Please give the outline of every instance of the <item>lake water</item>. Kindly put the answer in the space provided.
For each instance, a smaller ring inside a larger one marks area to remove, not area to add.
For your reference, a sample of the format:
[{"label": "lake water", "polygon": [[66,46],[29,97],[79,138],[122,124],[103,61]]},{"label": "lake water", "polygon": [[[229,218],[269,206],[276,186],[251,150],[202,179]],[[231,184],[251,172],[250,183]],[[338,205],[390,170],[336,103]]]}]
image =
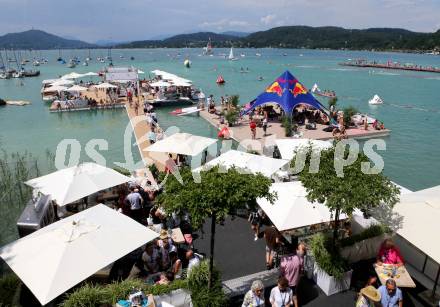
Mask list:
[{"label": "lake water", "polygon": [[[198,49],[141,49],[135,50],[111,50],[115,66],[133,65],[146,72],[147,79],[151,70],[158,69],[170,72],[191,80],[207,94],[213,94],[218,100],[221,95],[239,94],[241,103],[249,102],[279,75],[287,69],[309,89],[316,83],[323,89],[331,89],[337,92],[339,108],[351,105],[385,122],[386,127],[392,129],[391,136],[386,137],[387,150],[381,153],[385,161],[385,172],[391,179],[408,188],[415,190],[440,184],[440,134],[439,130],[440,116],[440,74],[340,67],[337,63],[350,59],[364,58],[384,62],[389,60],[415,64],[440,66],[440,56],[388,53],[301,50],[259,49],[236,49],[235,53],[241,60],[230,62],[220,56],[202,57]],[[91,50],[93,60],[88,67],[78,65],[74,70],[55,62],[59,51],[42,51],[43,56],[48,58],[49,63],[38,68],[41,72],[40,77],[23,79],[24,86],[20,86],[17,79],[0,80],[0,98],[14,100],[29,100],[33,104],[25,107],[6,106],[0,109],[0,146],[9,152],[28,151],[41,159],[47,150],[55,152],[57,144],[64,138],[78,139],[82,147],[81,161],[89,160],[83,150],[88,140],[96,138],[105,139],[109,142],[108,150],[103,152],[108,164],[124,161],[123,144],[124,131],[129,123],[125,110],[61,113],[49,113],[48,106],[40,99],[41,80],[54,78],[73,71],[84,72],[101,70],[104,64],[96,62],[96,57],[108,55],[106,50]],[[183,131],[205,136],[216,137],[216,130],[201,118],[194,116],[175,117],[168,114],[172,108],[158,110],[159,121],[162,127],[177,126]],[[63,58],[67,60],[75,55],[83,59],[89,54],[84,50],[63,50]],[[376,93],[384,100],[385,104],[380,106],[369,106],[368,101]],[[225,79],[227,85],[220,87],[214,81],[220,73]],[[182,63],[187,56],[193,63],[189,70]],[[134,146],[131,152],[139,159],[138,149]],[[230,53],[225,49],[216,49],[216,53]],[[241,67],[250,69],[248,73],[240,73]],[[257,81],[258,76],[264,77],[264,81]],[[128,59],[134,55],[134,62]],[[262,53],[258,58],[255,53]]]}]

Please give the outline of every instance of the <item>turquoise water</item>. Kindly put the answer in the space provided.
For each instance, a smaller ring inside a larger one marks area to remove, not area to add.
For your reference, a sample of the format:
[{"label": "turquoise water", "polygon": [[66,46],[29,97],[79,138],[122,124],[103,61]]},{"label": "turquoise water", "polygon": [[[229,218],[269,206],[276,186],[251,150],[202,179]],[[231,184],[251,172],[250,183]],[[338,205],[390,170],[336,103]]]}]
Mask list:
[{"label": "turquoise water", "polygon": [[[440,120],[440,74],[348,68],[336,64],[347,59],[363,58],[385,62],[389,60],[415,64],[440,66],[440,57],[426,55],[335,51],[260,49],[235,49],[236,56],[247,55],[238,61],[230,62],[219,56],[207,57],[199,56],[200,50],[192,49],[148,49],[143,50],[111,50],[115,66],[133,65],[146,72],[146,78],[150,70],[159,69],[171,72],[191,80],[206,93],[214,96],[239,94],[242,103],[248,102],[261,92],[275,78],[287,69],[309,88],[317,82],[321,89],[335,90],[339,97],[338,105],[342,107],[351,105],[385,122],[386,127],[392,129],[391,137],[386,137],[387,150],[382,153],[385,161],[385,173],[398,183],[411,189],[418,189],[440,184],[440,153],[438,124]],[[72,70],[56,62],[58,51],[46,51],[42,54],[49,59],[49,64],[40,66],[41,77],[23,79],[24,85],[20,87],[17,80],[0,80],[0,98],[15,100],[30,100],[32,105],[24,107],[8,106],[0,109],[0,144],[9,152],[26,150],[41,158],[47,150],[54,152],[58,143],[65,138],[76,138],[82,145],[81,160],[89,160],[83,151],[86,144],[92,138],[103,138],[109,142],[108,150],[101,153],[107,158],[107,164],[124,161],[123,144],[124,131],[129,123],[125,110],[61,113],[48,113],[48,107],[40,98],[41,81],[74,71],[78,72],[99,71],[104,64],[96,63],[96,57],[108,55],[106,50],[92,50],[93,60],[87,68],[81,65]],[[175,117],[168,114],[172,108],[158,110],[159,121],[163,127],[176,126],[184,131],[200,135],[216,137],[216,130],[198,116]],[[65,59],[75,56],[85,59],[87,51],[70,50],[62,52]],[[376,93],[385,101],[385,105],[372,107],[368,105],[368,100]],[[221,73],[227,82],[225,86],[220,87],[214,82]],[[182,63],[187,55],[193,63],[190,69],[185,68]],[[137,148],[133,146],[132,151],[136,159],[140,159]],[[249,68],[250,73],[240,73],[240,67]],[[224,48],[215,52],[229,53]],[[258,76],[263,76],[265,81],[257,81]],[[261,53],[261,57],[254,56],[256,52]],[[135,61],[127,60],[134,55]],[[120,55],[126,56],[121,60]]]}]

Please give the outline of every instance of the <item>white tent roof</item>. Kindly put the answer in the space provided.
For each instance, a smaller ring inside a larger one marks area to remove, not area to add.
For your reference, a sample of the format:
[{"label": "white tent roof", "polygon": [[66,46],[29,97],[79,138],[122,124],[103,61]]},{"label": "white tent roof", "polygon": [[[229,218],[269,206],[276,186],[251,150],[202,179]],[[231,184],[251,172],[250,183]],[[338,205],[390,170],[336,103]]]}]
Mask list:
[{"label": "white tent roof", "polygon": [[331,142],[327,141],[316,140],[308,139],[277,139],[276,144],[280,152],[282,158],[287,160],[291,160],[294,155],[294,151],[295,151],[302,147],[308,147],[310,142],[312,145],[312,149],[320,149],[320,150],[329,148],[333,146]]},{"label": "white tent roof", "polygon": [[43,80],[42,83],[43,84],[51,84],[57,81],[62,80],[60,79],[45,79],[47,80]]},{"label": "white tent roof", "polygon": [[51,86],[47,88],[45,88],[43,92],[45,93],[52,92],[58,92],[67,90],[68,88],[64,86],[58,85],[54,85],[56,86]]},{"label": "white tent roof", "polygon": [[191,87],[192,85],[192,84],[182,80],[178,79],[176,80],[172,80],[172,82],[174,86],[185,87]]},{"label": "white tent roof", "polygon": [[215,139],[193,135],[186,133],[177,133],[160,140],[143,150],[150,152],[161,152],[179,154],[191,156],[195,156],[199,154],[204,150],[218,141]]},{"label": "white tent roof", "polygon": [[122,214],[103,205],[100,204],[91,208],[49,225],[0,249],[0,255],[39,300],[43,306],[74,286],[108,265],[157,237],[156,233]]},{"label": "white tent roof", "polygon": [[195,169],[194,171],[197,172],[204,170],[209,169],[217,165],[221,165],[227,169],[233,166],[243,170],[247,170],[254,174],[261,173],[266,176],[270,177],[276,172],[290,162],[287,160],[275,159],[260,155],[252,154],[235,150],[229,150],[218,157],[210,161],[203,166]]},{"label": "white tent roof", "polygon": [[58,86],[71,85],[75,83],[74,81],[67,79],[60,79],[56,81],[52,83],[51,82],[51,86]]},{"label": "white tent roof", "polygon": [[68,92],[77,92],[86,91],[89,89],[86,87],[81,86],[77,85],[75,85],[67,89]]},{"label": "white tent roof", "polygon": [[99,88],[103,88],[101,89],[110,88],[116,88],[118,87],[114,85],[106,82],[99,84],[94,87]]},{"label": "white tent roof", "polygon": [[75,73],[77,72],[73,72],[62,76],[61,79],[75,79],[80,78],[84,76],[83,74]]},{"label": "white tent roof", "polygon": [[82,75],[84,76],[97,76],[100,74],[93,72],[88,72],[84,74]]},{"label": "white tent roof", "polygon": [[105,73],[105,79],[106,81],[110,81],[119,82],[120,80],[131,81],[136,81],[138,80],[138,76],[137,72],[134,72],[131,71],[127,72],[109,72]]},{"label": "white tent roof", "polygon": [[108,188],[128,182],[130,178],[119,173],[109,168],[93,163],[84,163],[77,166],[59,170],[50,174],[30,180],[24,183],[46,195],[51,195],[52,199],[56,201],[59,206],[63,206],[96,192]]},{"label": "white tent roof", "polygon": [[411,193],[401,194],[400,198],[400,202],[395,205],[393,211],[403,218],[401,226],[396,232],[439,264],[440,262],[440,245],[435,243],[432,236],[439,233],[440,228],[439,224],[440,218],[440,186],[430,188]]},{"label": "white tent roof", "polygon": [[[279,231],[283,231],[331,221],[331,213],[327,207],[323,204],[309,202],[306,198],[307,193],[306,190],[299,181],[294,181],[296,182],[273,183],[270,189],[271,192],[277,192],[277,200],[272,204],[264,198],[257,199],[257,203],[270,219]],[[341,214],[340,219],[346,219],[345,215]]]},{"label": "white tent roof", "polygon": [[168,87],[172,85],[173,84],[160,80],[159,81],[148,84],[153,87]]}]

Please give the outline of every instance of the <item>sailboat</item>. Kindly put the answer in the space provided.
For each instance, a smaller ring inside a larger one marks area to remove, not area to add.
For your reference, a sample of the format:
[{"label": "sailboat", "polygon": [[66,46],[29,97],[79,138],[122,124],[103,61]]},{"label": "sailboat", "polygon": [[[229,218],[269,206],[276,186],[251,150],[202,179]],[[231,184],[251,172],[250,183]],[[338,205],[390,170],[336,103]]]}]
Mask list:
[{"label": "sailboat", "polygon": [[207,45],[207,46],[203,48],[203,55],[209,55],[209,56],[213,55],[212,45],[211,42],[211,38],[209,38]]},{"label": "sailboat", "polygon": [[86,62],[88,62],[92,60],[91,55],[90,48],[88,51],[88,57],[86,58]]},{"label": "sailboat", "polygon": [[234,47],[231,47],[230,52],[228,58],[228,60],[233,61],[239,60],[238,59],[234,57],[233,48]]},{"label": "sailboat", "polygon": [[383,104],[383,100],[376,94],[373,98],[369,100],[369,104],[372,105],[378,105]]}]

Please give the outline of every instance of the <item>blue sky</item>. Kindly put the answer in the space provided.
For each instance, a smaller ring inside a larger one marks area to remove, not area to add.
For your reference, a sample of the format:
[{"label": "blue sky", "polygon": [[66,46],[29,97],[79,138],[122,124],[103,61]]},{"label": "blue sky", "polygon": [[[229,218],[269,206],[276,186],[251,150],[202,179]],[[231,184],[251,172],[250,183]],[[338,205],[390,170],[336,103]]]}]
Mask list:
[{"label": "blue sky", "polygon": [[268,29],[272,27],[286,25],[302,25],[319,26],[330,25],[351,28],[386,27],[396,27],[425,32],[432,32],[440,28],[440,0],[233,0],[155,0],[127,0],[123,1],[107,0],[69,0],[0,0],[0,34],[23,31],[32,28],[44,30],[58,35],[73,37],[92,42],[99,40],[141,40],[165,34],[175,34],[196,31],[212,31],[219,32],[231,30],[249,32]]}]

